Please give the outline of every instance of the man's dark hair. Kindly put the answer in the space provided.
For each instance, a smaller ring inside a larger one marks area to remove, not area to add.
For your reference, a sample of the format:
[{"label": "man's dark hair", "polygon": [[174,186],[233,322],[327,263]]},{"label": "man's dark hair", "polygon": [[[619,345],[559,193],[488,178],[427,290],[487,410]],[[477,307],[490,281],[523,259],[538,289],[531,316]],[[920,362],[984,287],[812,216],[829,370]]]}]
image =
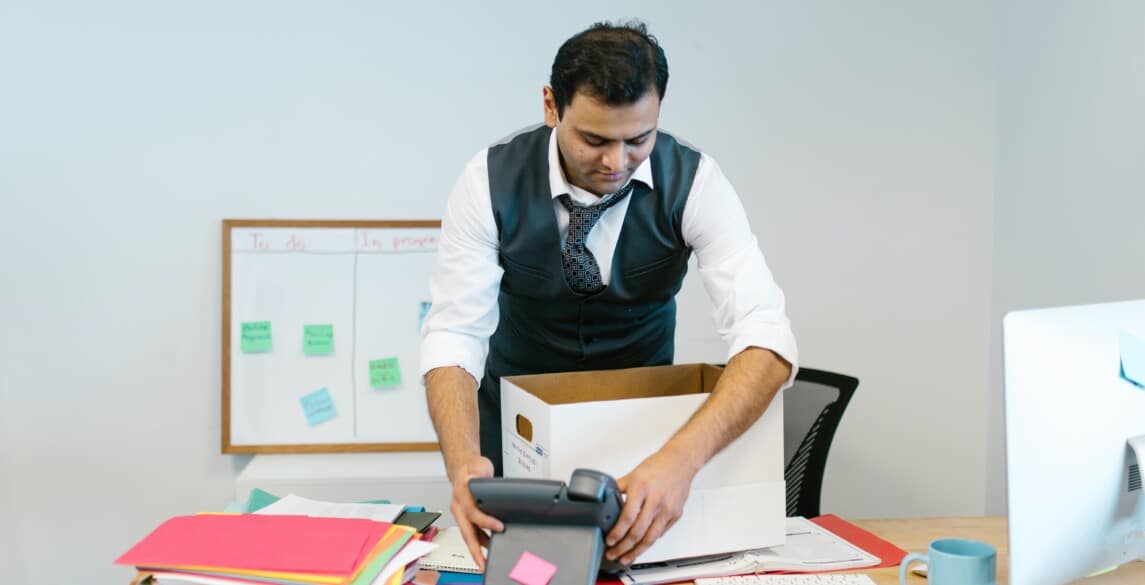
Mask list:
[{"label": "man's dark hair", "polygon": [[654,86],[660,100],[664,98],[668,77],[668,68],[665,54],[654,36],[648,33],[645,24],[638,20],[614,25],[608,22],[599,22],[567,40],[558,50],[552,66],[550,83],[555,99],[559,118],[578,90],[608,105],[627,105],[639,100]]}]

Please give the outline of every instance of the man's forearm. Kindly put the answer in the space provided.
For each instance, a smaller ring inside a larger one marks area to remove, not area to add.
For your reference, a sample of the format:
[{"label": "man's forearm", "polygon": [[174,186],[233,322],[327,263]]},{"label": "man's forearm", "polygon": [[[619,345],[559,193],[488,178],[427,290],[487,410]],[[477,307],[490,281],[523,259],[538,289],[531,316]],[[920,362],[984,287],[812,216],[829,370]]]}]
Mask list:
[{"label": "man's forearm", "polygon": [[747,430],[767,409],[778,390],[790,375],[791,365],[772,351],[750,346],[730,360],[711,395],[685,425],[665,444],[664,449],[677,457],[696,472],[713,457]]},{"label": "man's forearm", "polygon": [[428,408],[440,443],[447,471],[452,481],[456,467],[480,455],[479,428],[477,397],[477,382],[468,372],[458,366],[436,368],[427,373],[425,377]]}]

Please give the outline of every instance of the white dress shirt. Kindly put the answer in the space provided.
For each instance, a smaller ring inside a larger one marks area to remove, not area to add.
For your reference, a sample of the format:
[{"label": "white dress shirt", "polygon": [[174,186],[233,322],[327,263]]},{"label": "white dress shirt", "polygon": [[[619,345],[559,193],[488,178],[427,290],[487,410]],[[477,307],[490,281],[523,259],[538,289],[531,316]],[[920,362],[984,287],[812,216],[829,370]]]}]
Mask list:
[{"label": "white dress shirt", "polygon": [[[422,380],[428,371],[442,366],[460,366],[481,383],[489,341],[499,320],[498,294],[503,271],[498,259],[499,237],[492,209],[487,166],[487,148],[470,160],[450,193],[443,222],[435,270],[430,285],[432,306],[423,323],[420,372]],[[751,346],[773,350],[793,365],[789,386],[797,367],[797,348],[785,310],[785,299],[766,264],[736,192],[710,155],[702,154],[684,210],[681,229],[685,242],[694,250],[704,286],[713,303],[713,313],[720,337],[728,344],[728,359]],[[596,259],[605,285],[610,281],[613,256],[631,196],[606,210],[587,236],[586,246]],[[556,198],[567,192],[577,202],[587,205],[598,203],[600,198],[567,182],[559,161],[555,131],[548,142],[549,182],[562,244],[566,240],[569,213]],[[631,179],[653,186],[650,160],[643,161]]]}]

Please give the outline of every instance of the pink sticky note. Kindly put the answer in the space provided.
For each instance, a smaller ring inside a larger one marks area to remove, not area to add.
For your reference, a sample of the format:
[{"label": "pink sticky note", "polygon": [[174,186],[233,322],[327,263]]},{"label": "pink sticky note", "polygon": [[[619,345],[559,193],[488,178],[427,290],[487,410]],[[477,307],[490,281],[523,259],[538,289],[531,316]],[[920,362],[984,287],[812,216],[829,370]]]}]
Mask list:
[{"label": "pink sticky note", "polygon": [[547,585],[558,569],[555,565],[528,552],[524,552],[510,573],[509,578],[523,585]]}]

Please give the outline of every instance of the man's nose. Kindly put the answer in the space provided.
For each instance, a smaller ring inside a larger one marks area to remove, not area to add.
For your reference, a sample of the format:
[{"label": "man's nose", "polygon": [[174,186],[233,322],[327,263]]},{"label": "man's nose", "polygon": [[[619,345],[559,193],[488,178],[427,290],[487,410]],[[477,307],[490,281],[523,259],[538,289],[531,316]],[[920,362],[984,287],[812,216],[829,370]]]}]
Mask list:
[{"label": "man's nose", "polygon": [[624,142],[619,142],[616,144],[607,146],[602,157],[602,165],[607,172],[612,173],[618,172],[624,167],[626,160],[626,154]]}]

